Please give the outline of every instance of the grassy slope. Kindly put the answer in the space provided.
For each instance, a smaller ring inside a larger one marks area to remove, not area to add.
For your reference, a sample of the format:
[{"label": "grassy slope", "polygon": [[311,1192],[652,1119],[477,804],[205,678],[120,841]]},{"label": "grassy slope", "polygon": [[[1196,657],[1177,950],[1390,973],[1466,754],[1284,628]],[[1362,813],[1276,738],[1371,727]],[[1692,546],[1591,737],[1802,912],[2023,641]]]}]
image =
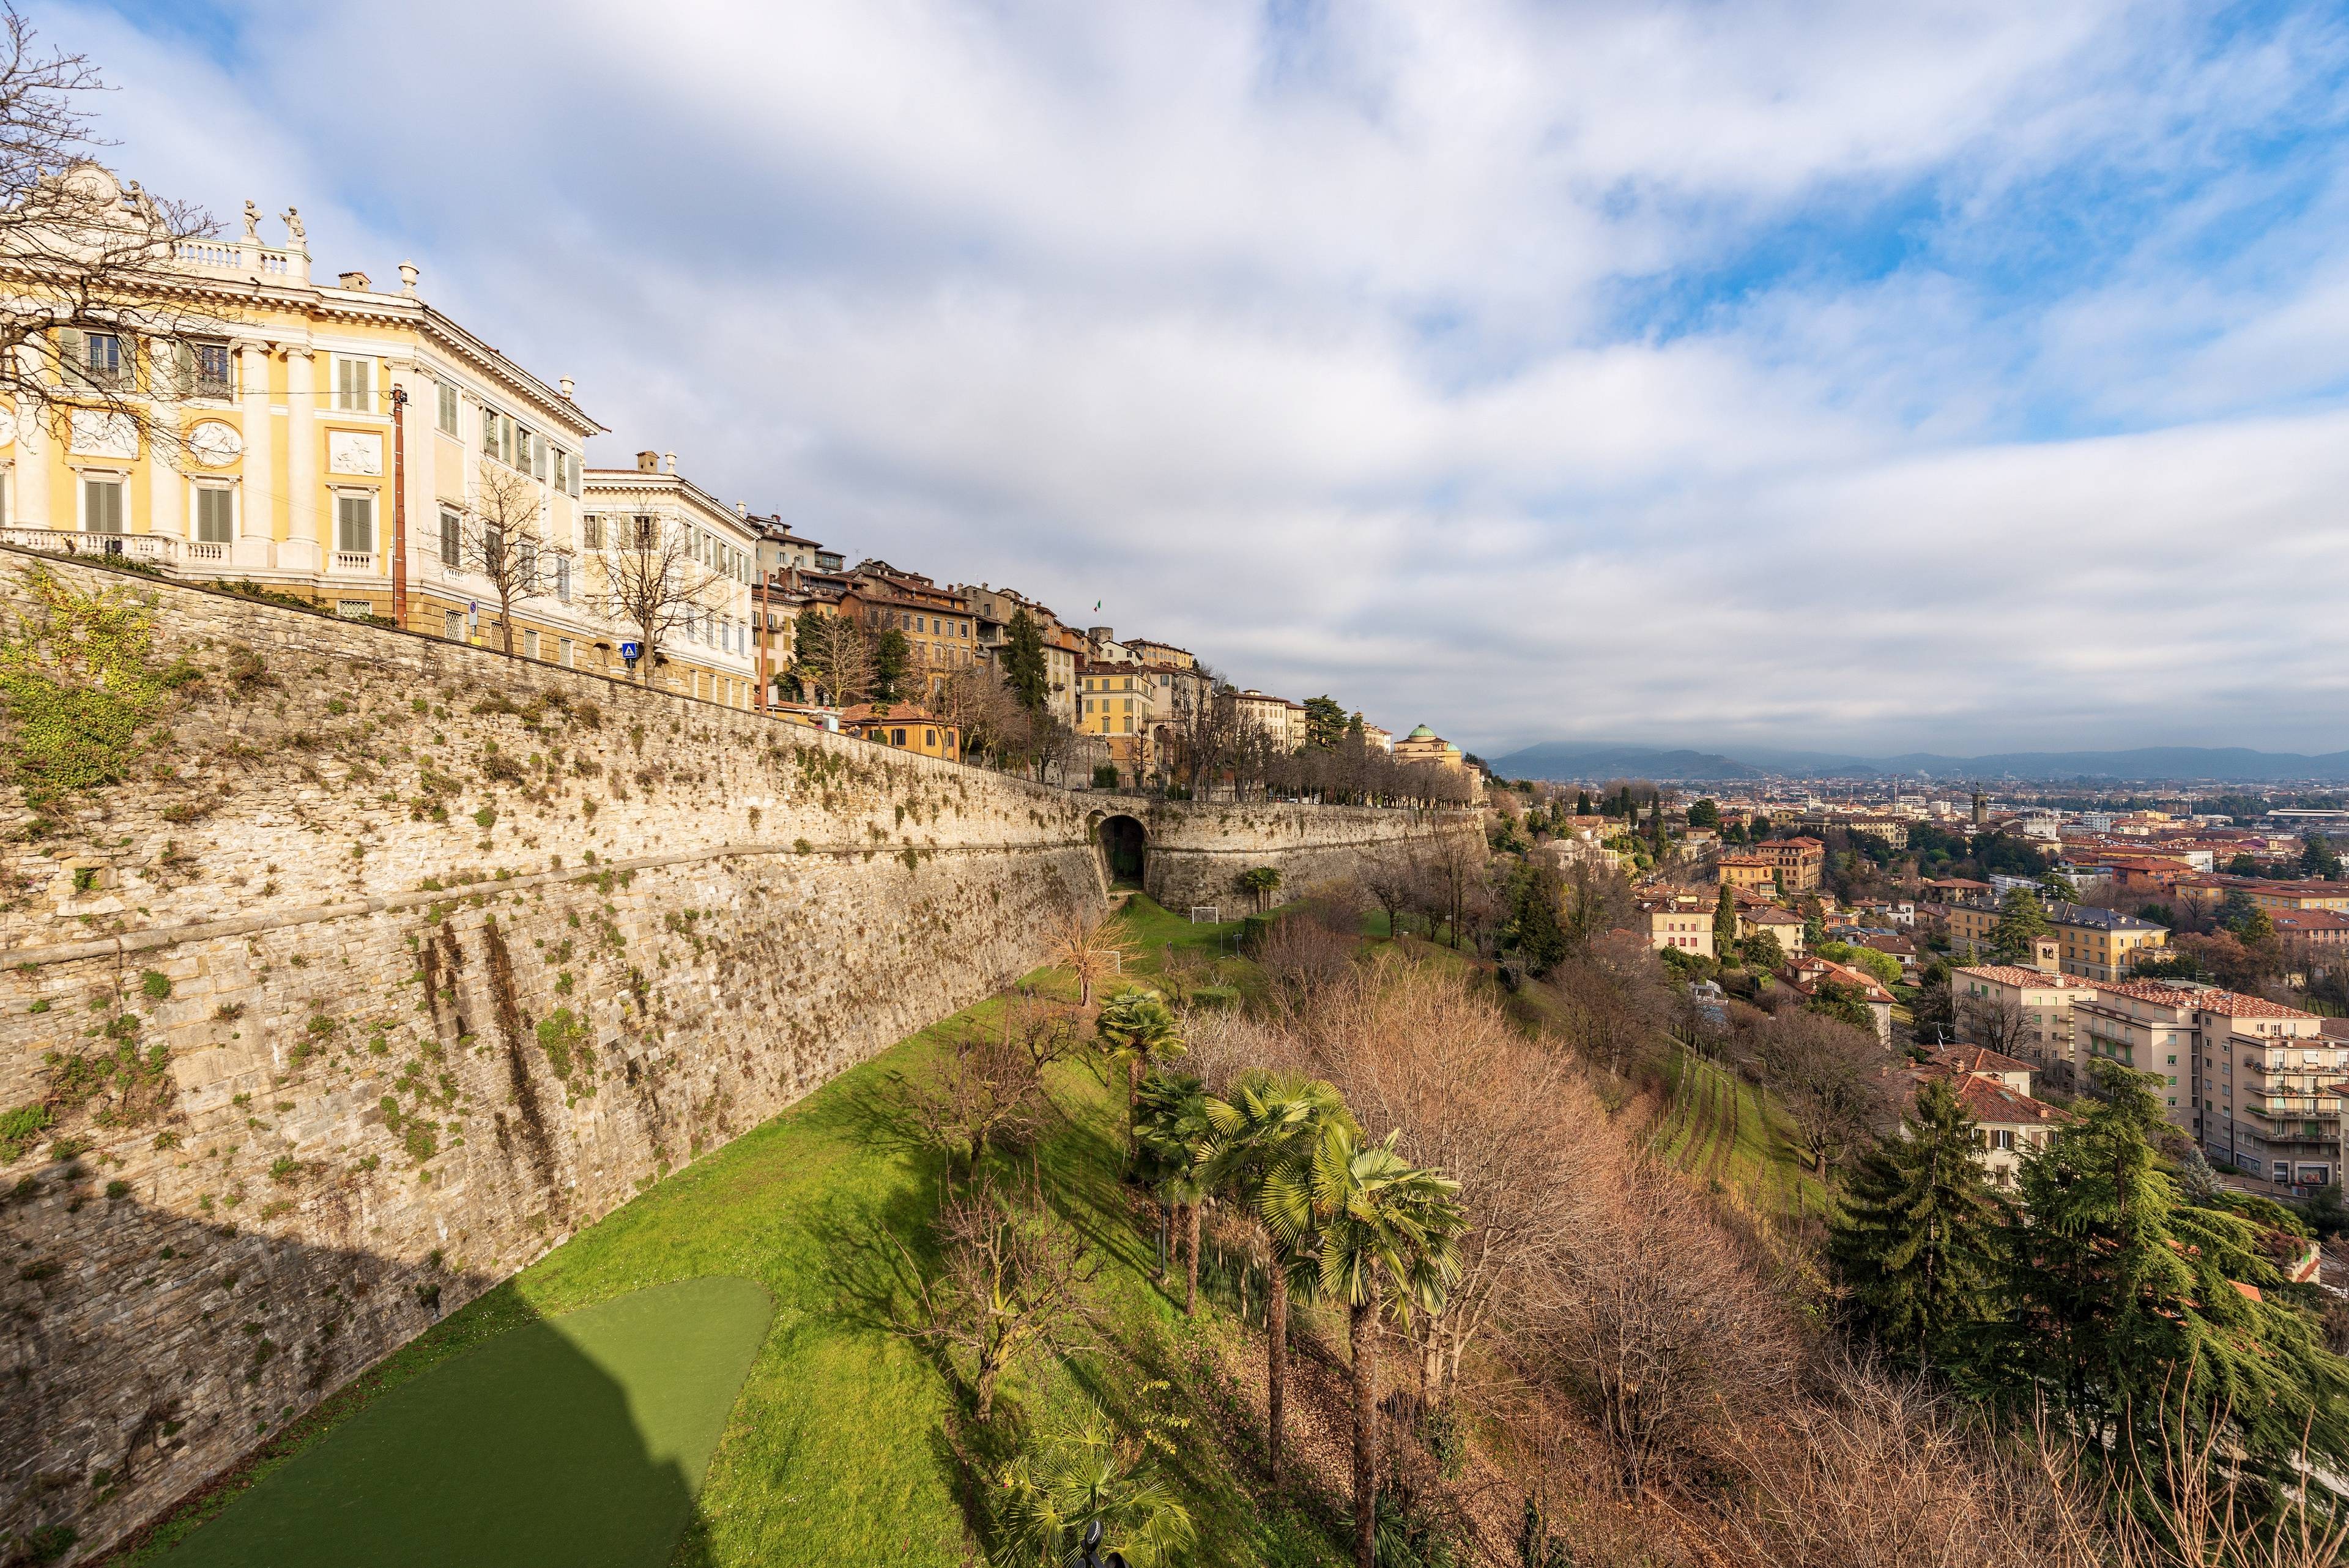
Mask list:
[{"label": "grassy slope", "polygon": [[[941,1368],[885,1327],[891,1303],[903,1302],[899,1240],[916,1248],[939,1190],[937,1158],[893,1137],[873,1099],[888,1072],[913,1064],[957,1025],[999,1016],[999,999],[931,1027],[665,1181],[433,1329],[281,1436],[246,1481],[316,1441],[383,1391],[504,1329],[666,1281],[707,1274],[738,1274],[763,1284],[776,1302],[775,1322],[743,1387],[678,1562],[777,1568],[862,1560],[947,1564],[966,1562],[965,1517],[947,1436],[957,1396]],[[1152,1240],[1133,1224],[1117,1177],[1123,1106],[1081,1069],[1070,1068],[1052,1085],[1070,1118],[1041,1152],[1048,1196],[1099,1249],[1106,1263],[1096,1288],[1105,1324],[1098,1350],[1049,1366],[1040,1386],[1012,1386],[1009,1397],[1033,1408],[1089,1386],[1115,1409],[1152,1377],[1172,1382],[1194,1423],[1172,1477],[1200,1528],[1199,1564],[1311,1563],[1341,1560],[1335,1542],[1281,1501],[1252,1495],[1253,1476],[1226,1442],[1228,1421],[1220,1398],[1193,1399],[1189,1336],[1229,1332],[1213,1321],[1187,1324],[1149,1277]],[[1124,919],[1143,952],[1128,972],[1143,979],[1157,971],[1166,942],[1211,957],[1235,926],[1193,926],[1137,897]],[[163,1544],[235,1495],[229,1491],[186,1509],[158,1538]],[[1028,983],[1066,991],[1049,971]]]},{"label": "grassy slope", "polygon": [[1713,1063],[1677,1046],[1667,1062],[1665,1079],[1670,1094],[1669,1107],[1654,1131],[1655,1145],[1662,1158],[1698,1179],[1746,1192],[1764,1212],[1820,1214],[1828,1203],[1827,1190],[1810,1172],[1790,1139],[1785,1112],[1761,1090]]}]

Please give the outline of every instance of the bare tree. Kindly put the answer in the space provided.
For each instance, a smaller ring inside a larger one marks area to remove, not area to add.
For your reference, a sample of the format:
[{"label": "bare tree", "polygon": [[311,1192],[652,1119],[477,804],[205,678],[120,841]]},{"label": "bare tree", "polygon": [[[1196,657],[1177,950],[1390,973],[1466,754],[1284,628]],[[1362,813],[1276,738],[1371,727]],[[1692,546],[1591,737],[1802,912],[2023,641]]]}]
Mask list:
[{"label": "bare tree", "polygon": [[482,462],[475,493],[460,524],[460,563],[462,568],[487,580],[499,607],[502,650],[510,655],[514,651],[513,610],[515,604],[553,591],[555,585],[555,554],[547,538],[543,523],[543,501],[540,486],[527,475],[499,463]]},{"label": "bare tree", "polygon": [[992,1145],[1017,1143],[1037,1133],[1046,1109],[1042,1068],[1054,1056],[1056,1033],[1050,1023],[1039,1017],[1015,1033],[1008,1023],[1000,1031],[975,1025],[963,1029],[914,1074],[890,1074],[890,1089],[905,1116],[930,1144],[947,1152],[949,1176],[957,1157],[965,1161],[968,1173],[976,1179]]},{"label": "bare tree", "polygon": [[947,1355],[960,1353],[971,1360],[970,1381],[979,1419],[988,1419],[998,1382],[1004,1373],[1038,1350],[1065,1345],[1087,1316],[1084,1292],[1099,1269],[1072,1231],[1041,1204],[1018,1202],[985,1184],[943,1207],[936,1225],[940,1262],[934,1274],[917,1269],[901,1241],[896,1245],[911,1276],[915,1313],[898,1332]]},{"label": "bare tree", "polygon": [[822,699],[840,707],[862,701],[871,691],[875,678],[875,661],[870,639],[861,625],[839,612],[811,606],[802,611],[796,621],[793,670],[803,688],[812,687]]},{"label": "bare tree", "polygon": [[1847,1150],[1868,1135],[1883,1115],[1887,1097],[1879,1069],[1884,1054],[1872,1035],[1837,1020],[1803,1009],[1790,1008],[1755,1032],[1759,1062],[1765,1080],[1784,1102],[1795,1127],[1798,1142],[1822,1177]]},{"label": "bare tree", "polygon": [[225,341],[194,345],[189,339],[211,322],[182,301],[180,247],[216,233],[214,222],[195,205],[153,198],[134,182],[123,188],[92,159],[104,144],[95,137],[85,104],[104,84],[87,56],[46,47],[26,18],[12,5],[0,5],[0,269],[9,275],[0,298],[0,397],[13,398],[17,419],[63,439],[77,429],[107,442],[142,443],[165,462],[180,462],[183,438],[175,404],[183,398],[224,385],[230,373]]},{"label": "bare tree", "polygon": [[1956,1009],[1962,1038],[2010,1056],[2019,1056],[2019,1047],[2026,1033],[2025,1015],[2013,997],[1971,995],[1960,999]]},{"label": "bare tree", "polygon": [[1421,870],[1418,861],[1402,862],[1381,858],[1361,877],[1361,887],[1387,916],[1390,938],[1399,938],[1403,934],[1399,917],[1418,900]]},{"label": "bare tree", "polygon": [[1133,940],[1108,916],[1080,911],[1060,915],[1047,934],[1045,957],[1050,965],[1067,970],[1080,985],[1080,1007],[1091,1007],[1093,987],[1123,970],[1123,961],[1135,954]]},{"label": "bare tree", "polygon": [[668,635],[702,613],[704,596],[722,578],[695,558],[686,530],[664,526],[658,517],[614,517],[607,525],[615,532],[602,540],[599,557],[603,581],[598,594],[604,612],[614,620],[636,631],[642,646],[640,659],[649,673]]},{"label": "bare tree", "polygon": [[934,688],[935,711],[960,730],[962,760],[970,763],[1016,751],[1030,732],[1030,714],[1019,705],[994,661],[952,667]]}]

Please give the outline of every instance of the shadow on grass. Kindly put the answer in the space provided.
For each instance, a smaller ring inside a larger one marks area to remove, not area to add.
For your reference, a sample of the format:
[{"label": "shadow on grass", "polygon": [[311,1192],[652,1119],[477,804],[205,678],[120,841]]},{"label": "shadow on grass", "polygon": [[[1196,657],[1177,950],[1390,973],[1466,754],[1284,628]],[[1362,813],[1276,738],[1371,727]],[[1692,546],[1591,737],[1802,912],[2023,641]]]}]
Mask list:
[{"label": "shadow on grass", "polygon": [[754,1282],[720,1276],[685,1280],[641,1290],[555,1319],[533,1317],[383,1395],[316,1444],[271,1471],[159,1557],[167,1568],[404,1568],[435,1560],[493,1563],[524,1568],[660,1568],[697,1519],[696,1497],[732,1404],[766,1332],[772,1304]]}]

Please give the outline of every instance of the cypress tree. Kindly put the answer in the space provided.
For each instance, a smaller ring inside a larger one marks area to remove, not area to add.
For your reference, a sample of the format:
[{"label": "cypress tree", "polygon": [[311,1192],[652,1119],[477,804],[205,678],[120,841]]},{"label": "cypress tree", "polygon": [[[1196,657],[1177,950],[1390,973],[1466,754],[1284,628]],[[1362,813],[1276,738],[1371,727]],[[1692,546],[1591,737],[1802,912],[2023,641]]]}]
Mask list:
[{"label": "cypress tree", "polygon": [[1713,939],[1716,956],[1724,961],[1732,958],[1736,949],[1736,916],[1731,886],[1724,881],[1720,888],[1713,919]]},{"label": "cypress tree", "polygon": [[1975,1125],[1945,1079],[1924,1083],[1913,1108],[1904,1114],[1899,1136],[1883,1141],[1863,1157],[1848,1178],[1829,1237],[1830,1254],[1853,1293],[1854,1311],[1864,1330],[1889,1349],[1923,1357],[1960,1329],[1992,1317],[1996,1308],[1998,1278],[1994,1262],[2003,1213],[1976,1154]]}]

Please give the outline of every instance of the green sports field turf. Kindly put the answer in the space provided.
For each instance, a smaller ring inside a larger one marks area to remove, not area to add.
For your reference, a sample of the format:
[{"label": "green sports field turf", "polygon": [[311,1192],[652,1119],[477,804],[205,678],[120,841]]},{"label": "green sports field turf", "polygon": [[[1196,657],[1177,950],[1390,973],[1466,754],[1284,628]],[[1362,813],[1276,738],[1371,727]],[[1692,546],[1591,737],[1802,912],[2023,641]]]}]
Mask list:
[{"label": "green sports field turf", "polygon": [[331,1436],[269,1474],[165,1557],[172,1568],[415,1568],[426,1563],[544,1568],[659,1568],[687,1523],[737,1394],[766,1334],[773,1307],[765,1290],[750,1279],[695,1277],[634,1292],[560,1317],[533,1321],[502,1333],[376,1400]]}]

